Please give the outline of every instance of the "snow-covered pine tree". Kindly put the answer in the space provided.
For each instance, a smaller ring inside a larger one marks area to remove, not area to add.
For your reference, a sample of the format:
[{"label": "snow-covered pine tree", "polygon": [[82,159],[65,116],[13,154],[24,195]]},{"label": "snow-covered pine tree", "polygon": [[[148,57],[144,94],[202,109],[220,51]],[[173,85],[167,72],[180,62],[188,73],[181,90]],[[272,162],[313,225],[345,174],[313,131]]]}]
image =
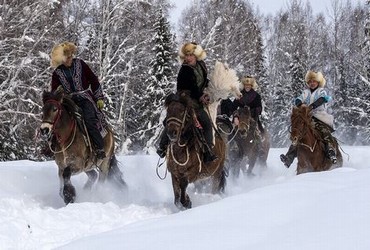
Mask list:
[{"label": "snow-covered pine tree", "polygon": [[150,68],[149,67],[148,77],[145,81],[145,88],[142,92],[142,97],[140,102],[137,107],[140,112],[140,116],[136,118],[139,122],[138,130],[136,133],[138,138],[140,138],[140,144],[144,146],[144,151],[146,151],[153,147],[157,140],[163,127],[162,124],[163,118],[161,115],[164,109],[164,100],[170,93],[175,91],[175,81],[176,73],[175,62],[176,64],[174,46],[174,37],[171,31],[169,23],[165,14],[166,10],[164,10],[162,6],[159,6],[153,23],[153,36],[151,42],[153,47],[151,60],[149,64]]}]

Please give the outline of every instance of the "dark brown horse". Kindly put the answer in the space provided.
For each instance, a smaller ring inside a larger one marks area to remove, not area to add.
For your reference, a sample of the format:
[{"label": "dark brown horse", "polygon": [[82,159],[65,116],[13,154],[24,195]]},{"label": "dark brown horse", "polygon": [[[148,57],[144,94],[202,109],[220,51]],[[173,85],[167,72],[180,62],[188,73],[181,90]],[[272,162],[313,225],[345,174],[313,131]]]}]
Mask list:
[{"label": "dark brown horse", "polygon": [[337,163],[334,165],[326,155],[325,145],[319,133],[315,128],[312,119],[311,111],[309,107],[302,104],[300,107],[294,107],[291,116],[291,127],[290,138],[293,145],[297,147],[297,157],[298,161],[297,168],[297,174],[308,172],[312,172],[323,171],[342,166],[343,162],[342,155],[339,149],[337,141],[335,144],[337,159]]},{"label": "dark brown horse", "polygon": [[66,204],[75,202],[76,192],[74,187],[71,182],[71,176],[83,172],[87,173],[88,179],[84,187],[90,189],[95,182],[99,175],[99,181],[103,181],[107,178],[120,187],[127,186],[122,178],[122,174],[118,166],[118,163],[114,154],[114,140],[112,132],[108,129],[104,141],[104,147],[107,157],[103,160],[98,161],[95,156],[87,138],[77,124],[75,113],[77,107],[72,100],[61,92],[54,93],[50,92],[43,92],[42,122],[40,130],[42,138],[48,141],[51,150],[54,154],[56,163],[58,166],[58,173],[60,181],[60,194]]},{"label": "dark brown horse", "polygon": [[167,132],[170,142],[167,152],[167,167],[171,175],[174,194],[174,202],[177,207],[181,208],[191,208],[192,204],[189,196],[186,191],[188,184],[200,180],[210,177],[212,181],[212,192],[216,193],[223,192],[226,182],[224,167],[225,153],[225,145],[220,136],[216,132],[214,151],[218,157],[215,161],[206,163],[203,162],[202,142],[197,135],[198,134],[194,119],[195,114],[189,97],[172,94],[166,98],[165,104],[167,108],[166,124]]},{"label": "dark brown horse", "polygon": [[[239,108],[236,112],[236,114],[239,118],[239,124],[235,134],[230,141],[229,153],[231,164],[230,170],[234,177],[238,177],[241,170],[249,175],[254,175],[252,172],[256,164],[263,168],[267,168],[267,161],[268,155],[270,148],[270,137],[265,127],[262,132],[259,132],[257,122],[251,117],[251,113],[249,107],[245,107],[243,108]],[[257,137],[257,133],[260,133],[260,142],[258,143]],[[245,167],[248,165],[248,168]]]}]

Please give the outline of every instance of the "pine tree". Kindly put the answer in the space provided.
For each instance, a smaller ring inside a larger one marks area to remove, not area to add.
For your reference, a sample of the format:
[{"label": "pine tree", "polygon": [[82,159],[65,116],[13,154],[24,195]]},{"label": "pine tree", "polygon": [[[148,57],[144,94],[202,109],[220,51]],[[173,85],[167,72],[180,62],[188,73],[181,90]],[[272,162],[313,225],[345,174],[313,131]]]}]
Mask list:
[{"label": "pine tree", "polygon": [[169,93],[174,92],[174,79],[175,75],[174,68],[175,59],[174,46],[174,41],[173,36],[170,31],[170,27],[162,8],[161,7],[155,12],[157,13],[153,27],[153,37],[151,43],[154,46],[152,51],[153,55],[150,65],[149,74],[148,78],[145,82],[146,89],[142,92],[145,94],[141,100],[139,110],[141,111],[141,115],[138,119],[140,120],[140,127],[138,133],[139,137],[142,141],[142,144],[148,148],[152,147],[159,135],[162,128],[161,115],[164,108],[164,100]]}]

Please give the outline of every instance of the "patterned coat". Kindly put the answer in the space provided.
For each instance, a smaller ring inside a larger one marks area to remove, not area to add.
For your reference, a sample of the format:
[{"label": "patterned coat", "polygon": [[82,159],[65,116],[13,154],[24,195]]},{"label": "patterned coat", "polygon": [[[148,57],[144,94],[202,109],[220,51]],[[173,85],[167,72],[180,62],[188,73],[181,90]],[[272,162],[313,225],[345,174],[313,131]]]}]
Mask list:
[{"label": "patterned coat", "polygon": [[64,91],[68,94],[79,92],[78,96],[89,100],[96,106],[96,100],[103,100],[104,98],[101,86],[97,77],[90,68],[83,60],[75,58],[73,60],[72,67],[68,68],[62,64],[55,69],[52,75],[51,91],[55,91],[59,86],[63,86]]},{"label": "patterned coat", "polygon": [[303,91],[300,96],[299,96],[295,99],[295,103],[299,102],[307,105],[311,105],[312,104],[320,98],[324,98],[324,102],[323,104],[318,106],[312,110],[312,115],[319,120],[325,123],[331,127],[333,128],[334,123],[333,125],[334,117],[330,114],[328,114],[327,109],[327,105],[325,104],[331,100],[331,98],[327,93],[324,88],[320,87],[319,87],[312,91],[312,90],[308,88]]},{"label": "patterned coat", "polygon": [[243,97],[238,100],[236,99],[234,100],[234,104],[236,107],[243,107],[248,106],[250,109],[252,118],[254,118],[257,122],[259,119],[259,115],[261,115],[262,111],[262,107],[261,96],[253,89],[247,92],[244,88],[241,92]]}]

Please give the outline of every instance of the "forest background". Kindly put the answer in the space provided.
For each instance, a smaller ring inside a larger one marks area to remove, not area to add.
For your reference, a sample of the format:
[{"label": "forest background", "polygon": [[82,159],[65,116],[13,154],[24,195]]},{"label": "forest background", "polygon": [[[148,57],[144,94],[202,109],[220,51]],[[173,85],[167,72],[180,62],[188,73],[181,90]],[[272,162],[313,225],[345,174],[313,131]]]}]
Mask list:
[{"label": "forest background", "polygon": [[11,1],[0,0],[0,161],[27,159],[44,160],[41,150],[44,144],[38,140],[37,132],[39,127],[42,104],[41,95],[44,90],[49,90],[52,71],[49,54],[55,44],[66,41],[75,42],[78,46],[78,57],[86,61],[99,77],[106,99],[105,112],[117,138],[116,151],[125,154],[152,151],[157,141],[162,127],[164,97],[175,91],[176,77],[180,65],[176,58],[179,47],[186,41],[197,41],[207,52],[206,62],[211,72],[216,59],[225,62],[241,76],[251,75],[256,77],[264,103],[263,122],[272,136],[272,147],[286,147],[289,143],[289,130],[292,99],[300,93],[305,86],[304,76],[308,69],[320,71],[325,75],[328,89],[333,100],[329,108],[335,118],[336,130],[335,135],[343,145],[370,145],[370,0],[355,5],[349,1],[334,0],[327,13],[314,14],[308,1],[290,0],[287,8],[266,16],[254,10],[248,0],[213,0],[193,1],[182,13],[176,29],[169,24],[169,12],[173,7],[168,0],[32,0]]}]

